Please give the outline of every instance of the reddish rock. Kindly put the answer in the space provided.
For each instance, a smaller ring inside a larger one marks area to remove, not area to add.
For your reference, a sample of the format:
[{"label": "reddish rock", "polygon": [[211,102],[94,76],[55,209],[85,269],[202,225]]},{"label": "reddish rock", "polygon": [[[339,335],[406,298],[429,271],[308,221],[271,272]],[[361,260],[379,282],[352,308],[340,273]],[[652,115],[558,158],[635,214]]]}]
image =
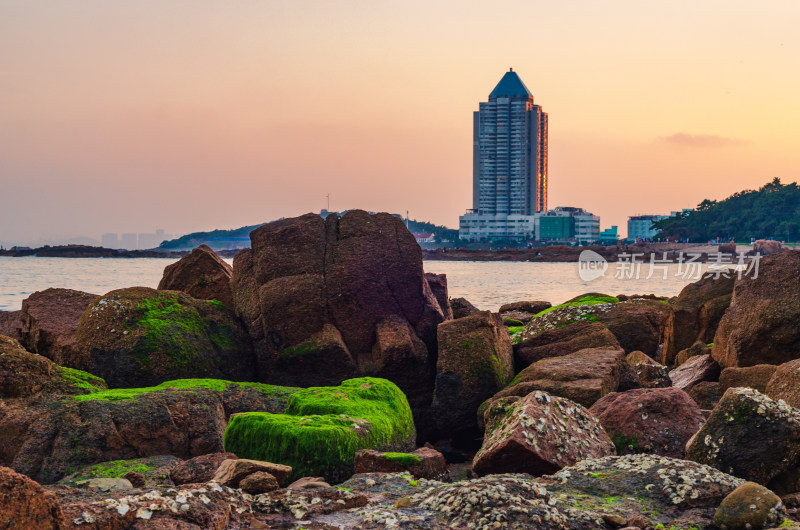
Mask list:
[{"label": "reddish rock", "polygon": [[686,458],[727,472],[743,479],[765,484],[775,477],[796,467],[800,458],[800,411],[784,403],[775,401],[753,389],[745,388],[729,388],[712,412],[705,424],[687,444]]},{"label": "reddish rock", "polygon": [[766,392],[767,386],[776,371],[778,367],[774,365],[754,365],[756,366],[737,368],[739,367],[732,367],[723,369],[720,374],[719,379],[720,386],[723,393],[729,388],[734,387],[750,387],[763,393]]},{"label": "reddish rock", "polygon": [[22,312],[20,311],[0,311],[0,335],[4,335],[17,340],[21,340],[21,336],[20,332],[22,324],[21,318]]},{"label": "reddish rock", "polygon": [[475,411],[483,401],[505,386],[513,377],[513,352],[510,337],[499,315],[485,310],[470,316],[440,323],[438,334],[438,359],[436,369],[436,381],[432,406],[438,429],[451,437],[456,433],[477,430]]},{"label": "reddish rock", "polygon": [[280,487],[276,478],[270,473],[263,471],[256,471],[242,479],[239,484],[239,488],[246,493],[253,495],[257,495],[275,490]]},{"label": "reddish rock", "polygon": [[386,453],[367,449],[356,451],[354,465],[355,473],[364,473],[383,472],[390,473],[407,471],[417,478],[424,478],[434,480],[445,480],[448,476],[447,466],[444,455],[434,449],[423,447],[411,453]]},{"label": "reddish rock", "polygon": [[201,245],[178,261],[166,267],[158,287],[159,290],[171,290],[182,291],[197,299],[208,300],[218,300],[230,309],[234,307],[230,283],[232,272],[232,267],[218,256],[212,249],[205,245]]},{"label": "reddish rock", "polygon": [[497,393],[494,397],[523,396],[535,390],[541,390],[574,401],[588,408],[606,394],[617,391],[625,362],[624,353],[619,349],[589,348],[564,356],[544,359],[529,366],[520,372],[509,387]]},{"label": "reddish rock", "polygon": [[689,392],[690,397],[697,403],[701,410],[709,411],[714,408],[722,397],[723,393],[719,382],[702,381],[693,386]]},{"label": "reddish rock", "polygon": [[442,311],[445,320],[453,319],[453,311],[450,305],[447,284],[447,279],[445,274],[425,273],[425,277]]},{"label": "reddish rock", "polygon": [[671,304],[671,311],[665,326],[663,350],[659,361],[668,366],[672,366],[678,353],[699,341],[703,344],[713,343],[715,333],[720,320],[728,307],[730,303],[734,282],[734,277],[728,278],[722,277],[716,278],[712,275],[706,275],[700,280],[686,286]]},{"label": "reddish rock", "polygon": [[711,355],[699,355],[691,358],[685,363],[669,372],[669,376],[674,386],[688,392],[697,384],[702,381],[716,381],[720,372],[720,366],[712,359]]},{"label": "reddish rock", "polygon": [[615,336],[601,323],[585,321],[580,321],[566,326],[544,331],[533,337],[513,345],[514,351],[515,368],[518,372],[533,363],[543,359],[567,355],[588,348],[605,348],[612,349],[619,348],[619,344]]},{"label": "reddish rock", "polygon": [[720,528],[735,530],[742,530],[756,528],[766,528],[783,526],[785,512],[780,498],[764,486],[753,482],[746,482],[725,497],[716,511],[713,523]]},{"label": "reddish rock", "polygon": [[96,299],[85,312],[75,333],[76,341],[74,349],[79,353],[79,359],[73,366],[101,377],[112,387],[141,387],[157,385],[167,380],[186,378],[212,378],[240,381],[252,381],[254,377],[254,358],[249,338],[241,324],[231,311],[217,304],[194,298],[180,291],[159,291],[142,286],[112,291]]},{"label": "reddish rock", "polygon": [[731,242],[727,244],[723,244],[718,246],[718,253],[736,255],[737,251],[737,247],[735,242],[731,241]]},{"label": "reddish rock", "polygon": [[59,530],[67,528],[62,510],[55,495],[47,491],[39,484],[27,477],[5,467],[0,467],[0,523],[0,527],[6,529],[14,529]]},{"label": "reddish rock", "polygon": [[18,342],[8,337],[0,335],[0,398],[29,398],[44,394],[84,394],[89,392],[91,388],[102,389],[106,388],[105,382],[98,378],[94,378],[86,374],[86,380],[80,380],[76,378],[74,372],[66,370],[44,357],[24,350]]},{"label": "reddish rock", "polygon": [[552,473],[586,458],[597,458],[615,454],[614,446],[598,421],[581,406],[569,400],[537,391],[515,401],[497,400],[487,413],[487,422],[483,445],[473,460],[473,471],[480,476],[497,473],[527,473],[536,476]]},{"label": "reddish rock", "polygon": [[645,388],[660,388],[672,386],[668,369],[640,351],[633,351],[626,357],[627,364],[633,368],[639,381],[641,386]]},{"label": "reddish rock", "polygon": [[589,410],[601,423],[616,447],[618,454],[649,453],[676,458],[683,458],[685,446],[692,435],[700,429],[705,419],[698,405],[682,390],[675,388],[646,388],[608,394],[596,402]]},{"label": "reddish rock", "polygon": [[97,295],[68,289],[50,288],[43,291],[36,292],[23,301],[21,317],[21,343],[28,351],[42,355],[61,365],[85,370],[89,368],[80,354],[76,345],[76,330],[85,311],[98,297]]},{"label": "reddish rock", "polygon": [[179,464],[171,470],[170,475],[171,480],[176,484],[203,483],[212,480],[222,462],[226,460],[234,460],[238,457],[232,453],[225,452],[221,453],[216,453],[206,454],[189,459]]},{"label": "reddish rock", "polygon": [[603,323],[616,338],[627,354],[633,351],[641,351],[650,356],[656,355],[670,311],[669,305],[657,300],[636,299],[612,304],[604,310],[593,313],[599,322]]},{"label": "reddish rock", "polygon": [[121,477],[121,478],[129,481],[132,487],[137,488],[145,487],[146,483],[146,480],[143,474],[134,471],[130,471]]},{"label": "reddish rock", "polygon": [[756,240],[753,245],[753,252],[764,256],[777,253],[783,251],[782,245],[780,241],[766,240],[760,239],[762,240]]},{"label": "reddish rock", "polygon": [[800,252],[782,252],[760,260],[757,278],[749,274],[736,281],[736,285],[730,306],[720,321],[712,351],[713,358],[723,367],[740,367],[767,364],[778,365],[800,357],[800,284],[797,280],[800,269]]},{"label": "reddish rock", "polygon": [[453,318],[458,319],[481,311],[466,299],[462,297],[458,297],[456,298],[451,298],[450,301],[451,308],[453,312]]},{"label": "reddish rock", "polygon": [[292,470],[290,466],[255,460],[247,459],[230,459],[222,462],[218,468],[212,480],[222,485],[233,487],[238,487],[240,482],[246,477],[257,472],[266,472],[273,476],[279,484],[285,484],[287,481]]},{"label": "reddish rock", "polygon": [[767,384],[765,393],[773,400],[782,400],[796,408],[800,408],[800,358],[795,360],[779,365]]},{"label": "reddish rock", "polygon": [[326,385],[339,384],[343,379],[360,375],[383,377],[395,382],[408,397],[416,417],[429,405],[433,388],[437,325],[446,318],[431,286],[431,280],[442,297],[443,278],[426,276],[423,270],[421,249],[400,219],[388,214],[375,214],[354,210],[342,216],[330,215],[324,219],[314,214],[268,223],[251,232],[251,251],[241,253],[235,260],[231,284],[236,312],[242,319],[256,345],[256,359],[260,381],[279,384]]}]

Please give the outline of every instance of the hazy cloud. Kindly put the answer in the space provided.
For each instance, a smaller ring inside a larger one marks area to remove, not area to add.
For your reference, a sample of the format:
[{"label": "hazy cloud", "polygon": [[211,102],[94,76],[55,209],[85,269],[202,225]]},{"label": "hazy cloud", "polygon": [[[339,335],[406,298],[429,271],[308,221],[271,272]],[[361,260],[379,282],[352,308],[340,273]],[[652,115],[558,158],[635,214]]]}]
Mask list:
[{"label": "hazy cloud", "polygon": [[668,136],[659,138],[659,140],[676,145],[701,148],[714,148],[738,145],[745,143],[743,140],[716,135],[700,134],[691,134],[682,132]]}]

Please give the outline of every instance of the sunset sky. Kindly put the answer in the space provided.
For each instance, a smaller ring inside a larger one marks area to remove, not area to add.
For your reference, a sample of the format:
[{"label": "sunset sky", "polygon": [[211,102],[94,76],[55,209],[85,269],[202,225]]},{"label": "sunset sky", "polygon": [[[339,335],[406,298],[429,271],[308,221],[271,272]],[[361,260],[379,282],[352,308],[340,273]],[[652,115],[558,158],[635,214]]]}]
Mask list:
[{"label": "sunset sky", "polygon": [[758,187],[775,177],[794,182],[800,175],[800,1],[746,1],[455,1],[248,0],[221,2],[191,0],[77,1],[0,0],[0,243],[34,242],[50,235],[99,237],[102,232],[151,232],[160,227],[173,234],[246,225],[322,209],[329,191],[333,211],[354,208],[400,213],[456,228],[458,216],[471,206],[472,114],[510,66],[515,69],[550,117],[550,206],[579,206],[601,216],[601,228],[616,224],[624,235],[627,216],[693,207],[704,198],[721,199],[741,189]]}]

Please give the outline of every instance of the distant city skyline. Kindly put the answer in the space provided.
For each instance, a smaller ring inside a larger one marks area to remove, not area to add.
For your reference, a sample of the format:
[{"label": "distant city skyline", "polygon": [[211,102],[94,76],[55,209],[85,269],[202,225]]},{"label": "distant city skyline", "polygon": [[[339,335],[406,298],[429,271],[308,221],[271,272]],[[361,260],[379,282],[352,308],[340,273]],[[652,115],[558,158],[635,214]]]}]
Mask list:
[{"label": "distant city skyline", "polygon": [[631,0],[555,2],[505,1],[491,11],[483,4],[442,0],[437,2],[287,1],[212,4],[189,1],[124,3],[89,0],[80,3],[12,0],[0,5],[0,241],[36,241],[47,235],[147,232],[160,225],[175,234],[248,225],[326,208],[326,192],[331,194],[330,208],[414,213],[417,218],[456,228],[458,217],[472,202],[472,144],[470,116],[477,101],[485,101],[487,82],[511,67],[520,73],[553,120],[549,128],[549,206],[578,205],[601,217],[602,226],[626,227],[629,214],[663,214],[759,187],[778,176],[786,182],[800,178],[800,133],[799,2],[779,0],[764,5],[744,0],[654,3]]}]

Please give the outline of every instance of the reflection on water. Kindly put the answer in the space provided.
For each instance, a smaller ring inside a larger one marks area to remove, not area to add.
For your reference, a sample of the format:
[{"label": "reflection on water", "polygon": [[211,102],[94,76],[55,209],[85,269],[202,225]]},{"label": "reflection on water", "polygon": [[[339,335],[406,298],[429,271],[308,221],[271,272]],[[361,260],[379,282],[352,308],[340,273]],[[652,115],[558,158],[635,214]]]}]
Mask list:
[{"label": "reflection on water", "polygon": [[[647,265],[642,266],[638,279],[617,279],[615,264],[611,264],[605,276],[589,282],[584,281],[578,276],[578,263],[482,262],[425,261],[425,271],[447,274],[450,297],[465,297],[479,308],[496,310],[504,303],[522,300],[546,300],[555,304],[584,293],[593,291],[611,294],[656,294],[666,296],[678,295],[682,287],[694,279],[679,276],[679,265],[671,264],[666,267],[667,278],[663,279],[663,271],[657,270],[649,280]],[[119,288],[134,286],[157,287],[164,268],[176,259],[144,258],[127,259],[93,258],[48,258],[28,257],[22,258],[0,257],[0,310],[16,310],[21,308],[22,300],[34,292],[51,287],[62,287],[100,294]]]}]

